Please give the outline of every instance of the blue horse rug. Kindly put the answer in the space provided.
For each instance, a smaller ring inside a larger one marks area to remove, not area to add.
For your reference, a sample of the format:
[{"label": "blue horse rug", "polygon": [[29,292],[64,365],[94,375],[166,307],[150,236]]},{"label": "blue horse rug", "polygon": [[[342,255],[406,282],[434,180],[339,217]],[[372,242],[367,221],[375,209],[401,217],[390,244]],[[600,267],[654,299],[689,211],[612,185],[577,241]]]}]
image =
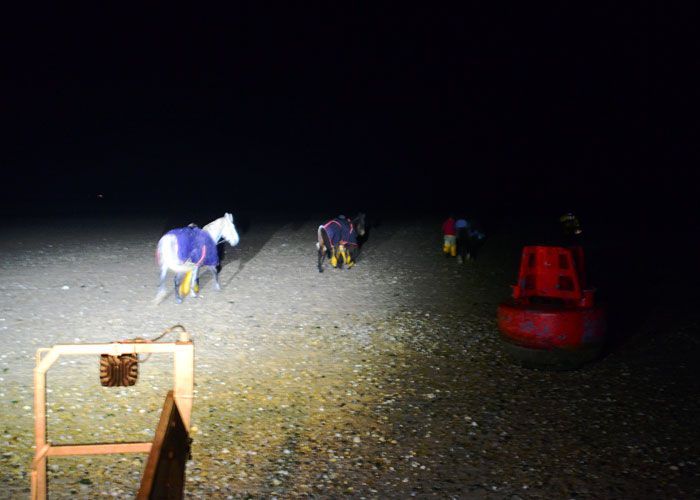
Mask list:
[{"label": "blue horse rug", "polygon": [[179,260],[183,262],[190,261],[199,266],[219,266],[219,261],[216,244],[208,232],[196,227],[186,227],[171,230],[166,233],[176,237],[178,245],[177,251]]},{"label": "blue horse rug", "polygon": [[343,216],[340,216],[332,220],[325,224],[324,225],[329,237],[332,247],[335,248],[340,244],[347,245],[357,245],[357,241],[353,225],[348,219]]}]

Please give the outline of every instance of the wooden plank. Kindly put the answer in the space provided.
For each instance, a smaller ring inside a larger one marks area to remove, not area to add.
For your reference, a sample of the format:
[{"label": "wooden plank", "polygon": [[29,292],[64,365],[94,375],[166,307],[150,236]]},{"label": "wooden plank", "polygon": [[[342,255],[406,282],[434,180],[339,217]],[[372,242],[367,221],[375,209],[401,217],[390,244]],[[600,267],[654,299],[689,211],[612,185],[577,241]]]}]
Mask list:
[{"label": "wooden plank", "polygon": [[138,500],[182,500],[184,493],[185,466],[189,456],[189,436],[174,400],[172,389],[167,395],[150,453],[146,465],[137,497]]},{"label": "wooden plank", "polygon": [[136,442],[132,443],[105,443],[85,444],[63,445],[51,445],[47,452],[47,456],[60,456],[77,455],[100,454],[133,453],[148,453],[152,448],[152,442]]}]

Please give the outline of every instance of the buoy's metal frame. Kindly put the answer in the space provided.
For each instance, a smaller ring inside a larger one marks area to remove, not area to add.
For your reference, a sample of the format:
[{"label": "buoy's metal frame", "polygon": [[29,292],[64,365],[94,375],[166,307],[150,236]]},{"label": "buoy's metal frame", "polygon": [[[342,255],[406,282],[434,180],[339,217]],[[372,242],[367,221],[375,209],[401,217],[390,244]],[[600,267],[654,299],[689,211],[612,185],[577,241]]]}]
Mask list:
[{"label": "buoy's metal frame", "polygon": [[95,454],[138,453],[150,453],[153,442],[138,442],[52,445],[47,441],[46,430],[46,373],[61,355],[109,355],[167,353],[174,353],[174,399],[187,432],[189,433],[192,408],[194,396],[194,345],[183,328],[179,336],[179,340],[173,343],[160,343],[126,342],[99,344],[63,344],[37,350],[34,372],[34,409],[36,450],[31,473],[31,500],[45,500],[47,496],[47,461],[49,456],[61,456]]}]

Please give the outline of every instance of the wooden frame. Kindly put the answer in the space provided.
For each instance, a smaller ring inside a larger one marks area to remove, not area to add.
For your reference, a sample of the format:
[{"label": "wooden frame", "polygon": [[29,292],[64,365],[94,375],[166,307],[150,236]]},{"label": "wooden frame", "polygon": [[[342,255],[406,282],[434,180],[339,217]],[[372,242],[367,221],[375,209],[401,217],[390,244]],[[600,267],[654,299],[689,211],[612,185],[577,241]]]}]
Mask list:
[{"label": "wooden frame", "polygon": [[51,348],[41,348],[37,350],[34,372],[34,409],[36,450],[31,473],[31,500],[45,500],[47,496],[47,468],[48,456],[60,456],[90,454],[139,453],[150,453],[153,442],[107,443],[87,444],[51,445],[46,438],[46,372],[61,355],[97,355],[106,354],[116,356],[124,354],[174,353],[174,400],[187,433],[189,433],[194,391],[194,347],[186,332],[182,330],[178,341],[174,343],[154,343],[133,342],[98,344],[74,344],[56,345]]}]

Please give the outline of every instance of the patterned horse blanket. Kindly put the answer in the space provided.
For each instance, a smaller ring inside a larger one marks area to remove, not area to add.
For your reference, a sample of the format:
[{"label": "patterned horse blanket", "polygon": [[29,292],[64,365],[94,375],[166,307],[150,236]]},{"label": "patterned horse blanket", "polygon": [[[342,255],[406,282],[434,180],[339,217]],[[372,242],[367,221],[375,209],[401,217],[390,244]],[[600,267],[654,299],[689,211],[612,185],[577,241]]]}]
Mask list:
[{"label": "patterned horse blanket", "polygon": [[346,246],[349,245],[357,245],[357,241],[355,231],[352,223],[345,216],[340,216],[328,222],[323,226],[326,230],[329,236],[330,242],[333,248],[337,248],[341,244]]},{"label": "patterned horse blanket", "polygon": [[176,237],[178,245],[177,251],[179,259],[183,262],[189,261],[200,266],[219,266],[219,261],[216,244],[208,232],[196,227],[186,227],[171,230],[166,233]]}]

